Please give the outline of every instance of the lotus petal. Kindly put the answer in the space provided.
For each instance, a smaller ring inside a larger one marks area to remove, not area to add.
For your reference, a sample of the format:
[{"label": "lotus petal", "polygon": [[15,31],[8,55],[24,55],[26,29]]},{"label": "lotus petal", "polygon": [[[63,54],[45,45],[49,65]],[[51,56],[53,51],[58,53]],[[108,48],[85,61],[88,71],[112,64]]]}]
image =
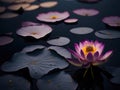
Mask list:
[{"label": "lotus petal", "polygon": [[1,76],[0,79],[0,89],[3,90],[30,90],[30,83],[26,80],[24,78],[12,75],[4,75],[6,76]]},{"label": "lotus petal", "polygon": [[46,8],[50,8],[55,6],[59,3],[56,1],[45,1],[47,2],[42,2],[40,3],[40,7]]},{"label": "lotus petal", "polygon": [[95,35],[100,38],[105,39],[113,39],[120,38],[120,32],[119,31],[111,30],[102,30],[95,32]]},{"label": "lotus petal", "polygon": [[19,15],[11,12],[6,12],[8,13],[4,13],[0,15],[0,18],[4,19],[13,18],[18,16]]},{"label": "lotus petal", "polygon": [[35,26],[29,26],[20,28],[16,33],[21,36],[26,37],[27,36],[31,36],[37,39],[39,39],[43,37],[52,32],[52,28],[50,26],[42,24],[43,25]]},{"label": "lotus petal", "polygon": [[14,39],[10,37],[6,36],[0,36],[0,46],[2,46],[10,43],[13,42]]},{"label": "lotus petal", "polygon": [[77,83],[76,85],[75,80],[74,82],[70,75],[64,72],[59,72],[61,73],[57,73],[43,77],[43,78],[38,80],[37,82],[37,86],[39,90],[75,90],[77,87]]},{"label": "lotus petal", "polygon": [[69,17],[69,12],[65,11],[66,12],[59,12],[53,11],[55,12],[42,13],[39,14],[36,18],[41,21],[45,22],[49,22],[53,23],[56,22],[61,21]]},{"label": "lotus petal", "polygon": [[60,55],[65,58],[71,58],[71,54],[67,51],[69,50],[64,49],[66,48],[55,46],[51,46],[47,48],[53,50]]},{"label": "lotus petal", "polygon": [[[12,72],[17,71],[24,68],[28,68],[31,76],[32,78],[36,78],[37,79],[42,77],[42,76],[55,69],[62,69],[66,68],[69,64],[65,61],[65,59],[60,56],[56,53],[51,52],[48,48],[44,48],[46,49],[42,50],[42,53],[38,54],[37,56],[33,56],[26,54],[27,52],[26,53],[22,52],[17,53],[13,55],[12,60],[6,62],[2,65],[1,69],[4,71],[8,72]],[[34,50],[36,48],[37,50],[36,46],[36,44],[34,49],[33,46],[31,48],[29,47],[30,50],[26,50],[29,51]],[[23,52],[25,50],[24,48]]]},{"label": "lotus petal", "polygon": [[46,42],[49,44],[59,46],[63,46],[68,44],[69,42],[70,44],[70,39],[66,37],[60,37],[55,39],[49,40]]},{"label": "lotus petal", "polygon": [[70,31],[71,33],[76,34],[88,34],[94,31],[92,28],[88,27],[75,27],[77,28],[72,28]]},{"label": "lotus petal", "polygon": [[66,23],[75,23],[79,20],[75,18],[74,18],[70,18],[63,21]]},{"label": "lotus petal", "polygon": [[99,11],[94,9],[86,9],[82,8],[84,9],[77,9],[72,12],[76,14],[78,15],[85,16],[93,16],[99,14]]}]

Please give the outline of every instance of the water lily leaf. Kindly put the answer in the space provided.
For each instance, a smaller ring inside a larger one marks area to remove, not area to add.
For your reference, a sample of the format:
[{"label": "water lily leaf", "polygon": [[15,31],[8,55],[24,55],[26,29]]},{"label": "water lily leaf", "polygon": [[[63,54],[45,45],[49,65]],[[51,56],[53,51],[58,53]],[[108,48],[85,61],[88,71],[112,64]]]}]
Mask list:
[{"label": "water lily leaf", "polygon": [[76,18],[70,18],[63,21],[66,23],[75,23],[79,20]]},{"label": "water lily leaf", "polygon": [[1,13],[0,18],[4,19],[13,18],[18,16],[18,14],[10,12],[7,12],[2,14]]},{"label": "water lily leaf", "polygon": [[27,11],[30,11],[35,10],[39,8],[39,5],[31,5],[29,6],[23,10]]},{"label": "water lily leaf", "polygon": [[[30,74],[32,78],[36,78],[36,79],[40,78],[44,75],[48,73],[50,71],[56,69],[62,69],[66,68],[69,64],[65,61],[65,59],[61,57],[61,56],[56,53],[52,52],[47,48],[45,48],[40,54],[36,56],[32,56],[22,52],[16,53],[13,55],[12,60],[8,61],[3,64],[1,68],[3,71],[10,72],[17,71],[19,70],[27,67],[29,70]],[[26,49],[26,51],[30,51],[35,49],[36,48],[37,50],[36,45],[34,49],[32,46],[31,48],[33,49],[29,50]],[[25,49],[22,50],[25,51]]]},{"label": "water lily leaf", "polygon": [[77,85],[70,76],[69,74],[68,76],[68,74],[64,72],[59,72],[61,73],[57,73],[43,77],[43,78],[38,80],[37,85],[38,89],[41,90],[76,90],[77,86]]},{"label": "water lily leaf", "polygon": [[31,52],[37,49],[42,49],[46,47],[42,45],[30,45],[32,46],[28,46],[24,48],[21,52],[24,53]]},{"label": "water lily leaf", "polygon": [[72,33],[75,34],[86,34],[90,33],[94,31],[92,28],[88,27],[75,27],[77,28],[73,28],[69,31]]},{"label": "water lily leaf", "polygon": [[0,6],[0,13],[3,13],[6,9],[6,7],[2,6]]},{"label": "water lily leaf", "polygon": [[53,50],[63,57],[66,58],[71,58],[71,55],[69,51],[62,47],[54,46],[49,46],[51,47],[47,47],[52,50]]},{"label": "water lily leaf", "polygon": [[50,26],[43,24],[39,25],[35,26],[37,25],[23,27],[18,30],[17,31],[16,33],[21,36],[25,37],[30,36],[36,39],[39,39],[46,36],[47,35],[52,32],[52,28]]},{"label": "water lily leaf", "polygon": [[44,2],[40,3],[40,7],[46,8],[50,8],[55,6],[59,3],[56,1],[46,1],[48,2]]},{"label": "water lily leaf", "polygon": [[63,46],[68,44],[69,42],[70,44],[70,39],[66,37],[60,37],[55,39],[49,40],[46,42],[49,44],[59,46]]},{"label": "water lily leaf", "polygon": [[120,38],[120,32],[119,31],[111,30],[102,30],[95,32],[95,35],[100,38],[105,39],[113,39]]},{"label": "water lily leaf", "polygon": [[113,74],[113,78],[110,80],[112,83],[119,84],[120,84],[120,68],[114,67],[105,67],[106,72],[107,70],[112,76]]},{"label": "water lily leaf", "polygon": [[21,77],[10,75],[4,75],[6,76],[1,76],[0,79],[0,89],[3,90],[30,90],[30,83],[28,81]]},{"label": "water lily leaf", "polygon": [[6,36],[0,36],[0,46],[2,46],[10,43],[13,42],[14,39],[10,37]]}]

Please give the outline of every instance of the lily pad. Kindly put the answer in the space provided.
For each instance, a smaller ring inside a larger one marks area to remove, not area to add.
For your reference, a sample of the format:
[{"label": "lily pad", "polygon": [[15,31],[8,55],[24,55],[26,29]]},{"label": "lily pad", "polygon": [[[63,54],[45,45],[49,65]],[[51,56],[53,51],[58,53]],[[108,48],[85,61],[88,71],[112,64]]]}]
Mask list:
[{"label": "lily pad", "polygon": [[76,90],[77,86],[77,83],[76,85],[75,80],[74,82],[70,75],[64,72],[59,72],[61,73],[57,73],[50,75],[46,76],[38,80],[37,85],[38,89],[41,90]]},{"label": "lily pad", "polygon": [[27,11],[30,11],[35,10],[39,8],[39,5],[31,5],[29,6],[23,10]]},{"label": "lily pad", "polygon": [[53,50],[60,55],[65,58],[71,58],[71,55],[69,51],[62,47],[55,46],[51,46],[47,48]]},{"label": "lily pad", "polygon": [[6,7],[2,6],[0,6],[0,13],[4,12],[6,9]]},{"label": "lily pad", "polygon": [[100,38],[105,39],[113,39],[120,38],[120,32],[119,31],[111,30],[102,30],[95,32],[95,35]]},{"label": "lily pad", "polygon": [[[3,64],[1,68],[3,71],[10,72],[17,71],[24,68],[28,68],[31,76],[32,78],[36,78],[36,79],[40,78],[44,75],[48,73],[48,72],[53,70],[56,69],[62,69],[66,68],[69,64],[65,61],[65,59],[61,57],[61,56],[56,53],[51,52],[48,48],[43,49],[42,52],[43,53],[41,53],[36,56],[32,56],[27,54],[30,51],[31,52],[33,50],[37,49],[36,46],[37,48],[36,44],[34,49],[32,45],[31,48],[29,47],[30,50],[28,50],[27,50],[28,48],[25,50],[24,48],[22,52],[16,53],[13,55],[12,60],[8,61]],[[23,51],[28,51],[28,52],[24,53]]]},{"label": "lily pad", "polygon": [[120,68],[114,67],[105,67],[105,70],[109,72],[113,77],[110,81],[113,83],[118,84],[120,84]]},{"label": "lily pad", "polygon": [[17,31],[16,33],[21,36],[25,37],[30,36],[36,39],[39,39],[43,37],[52,32],[52,28],[50,26],[43,24],[36,26],[29,26],[23,27],[18,30]]},{"label": "lily pad", "polygon": [[76,34],[88,34],[94,31],[92,28],[88,27],[75,27],[77,28],[72,28],[70,31],[71,33]]},{"label": "lily pad", "polygon": [[46,42],[51,45],[61,46],[68,45],[66,44],[70,43],[70,39],[66,37],[60,37],[55,39],[49,40]]},{"label": "lily pad", "polygon": [[13,42],[14,39],[8,36],[0,36],[0,46],[3,46],[8,44],[12,42]]},{"label": "lily pad", "polygon": [[40,3],[40,7],[46,8],[50,8],[55,6],[59,3],[56,1],[45,1],[47,2],[42,2]]},{"label": "lily pad", "polygon": [[7,12],[2,14],[1,13],[0,18],[4,19],[13,18],[18,16],[18,14],[10,12]]},{"label": "lily pad", "polygon": [[24,78],[12,75],[4,75],[6,76],[1,76],[0,79],[0,89],[3,90],[30,90],[30,83],[26,80]]}]

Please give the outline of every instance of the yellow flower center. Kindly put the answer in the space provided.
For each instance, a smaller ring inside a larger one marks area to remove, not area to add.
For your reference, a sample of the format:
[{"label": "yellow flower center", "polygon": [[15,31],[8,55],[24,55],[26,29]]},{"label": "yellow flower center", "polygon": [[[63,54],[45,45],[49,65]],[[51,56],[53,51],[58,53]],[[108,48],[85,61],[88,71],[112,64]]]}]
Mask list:
[{"label": "yellow flower center", "polygon": [[31,32],[30,34],[34,35],[38,34],[36,32]]},{"label": "yellow flower center", "polygon": [[59,17],[55,16],[52,16],[49,18],[53,19],[57,19]]},{"label": "yellow flower center", "polygon": [[82,48],[82,49],[85,55],[87,55],[90,51],[93,55],[96,51],[98,49],[93,45],[88,45],[90,46],[87,45]]}]

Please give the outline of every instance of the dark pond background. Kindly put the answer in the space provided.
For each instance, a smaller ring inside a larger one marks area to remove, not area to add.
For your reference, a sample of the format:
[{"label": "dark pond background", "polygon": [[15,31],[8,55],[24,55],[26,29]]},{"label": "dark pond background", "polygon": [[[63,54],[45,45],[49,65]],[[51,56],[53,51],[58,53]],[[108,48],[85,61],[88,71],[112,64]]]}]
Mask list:
[{"label": "dark pond background", "polygon": [[[60,36],[64,36],[70,38],[71,42],[71,43],[63,47],[68,48],[68,47],[74,49],[73,45],[75,42],[79,42],[87,39],[90,40],[97,40],[102,42],[105,43],[105,51],[108,50],[114,50],[114,52],[112,56],[108,62],[103,65],[105,66],[109,66],[120,67],[120,39],[101,39],[95,36],[94,33],[95,31],[107,29],[112,29],[112,28],[107,27],[102,21],[102,18],[108,16],[120,16],[120,0],[103,0],[97,3],[92,3],[90,4],[86,3],[82,3],[78,1],[80,0],[56,0],[58,1],[58,5],[52,8],[40,8],[36,10],[27,12],[27,11],[17,17],[9,19],[0,19],[0,32],[1,36],[2,34],[11,32],[13,33],[12,37],[14,38],[14,42],[13,42],[10,44],[4,46],[0,46],[0,65],[4,62],[10,59],[12,55],[16,52],[18,52],[24,48],[25,46],[34,45],[38,45],[40,44],[48,46],[50,45],[46,43],[47,40],[55,38]],[[40,13],[44,12],[48,12],[49,11],[69,11],[71,19],[72,18],[77,18],[79,19],[78,23],[72,24],[66,24],[63,22],[52,24],[48,24],[53,28],[53,32],[50,35],[45,38],[37,40],[28,40],[16,35],[16,30],[17,30],[21,27],[21,23],[24,21],[31,21],[39,23],[43,23],[36,19],[36,16]],[[80,8],[91,8],[98,9],[100,12],[100,14],[96,15],[97,16],[87,17],[79,16],[73,13],[72,11]],[[84,35],[77,35],[70,33],[70,29],[75,27],[91,27],[95,30],[92,33]],[[37,81],[29,77],[29,75],[28,70],[24,69],[26,70],[21,70],[18,72],[12,73],[18,75],[19,75],[28,79],[33,82],[31,86],[31,90],[37,90],[36,86],[34,83]],[[104,82],[104,89],[100,89],[103,90],[120,90],[120,85],[118,85],[106,82],[105,84]],[[71,74],[75,72],[73,71],[78,69],[78,68],[71,65],[66,69],[67,72]],[[0,75],[3,75],[7,73],[3,72],[0,69]],[[39,1],[35,3],[39,3],[43,1],[51,1],[49,0],[39,0]],[[0,2],[0,5],[4,5],[5,4]],[[120,30],[120,29],[115,29],[113,28],[113,30]]]}]

